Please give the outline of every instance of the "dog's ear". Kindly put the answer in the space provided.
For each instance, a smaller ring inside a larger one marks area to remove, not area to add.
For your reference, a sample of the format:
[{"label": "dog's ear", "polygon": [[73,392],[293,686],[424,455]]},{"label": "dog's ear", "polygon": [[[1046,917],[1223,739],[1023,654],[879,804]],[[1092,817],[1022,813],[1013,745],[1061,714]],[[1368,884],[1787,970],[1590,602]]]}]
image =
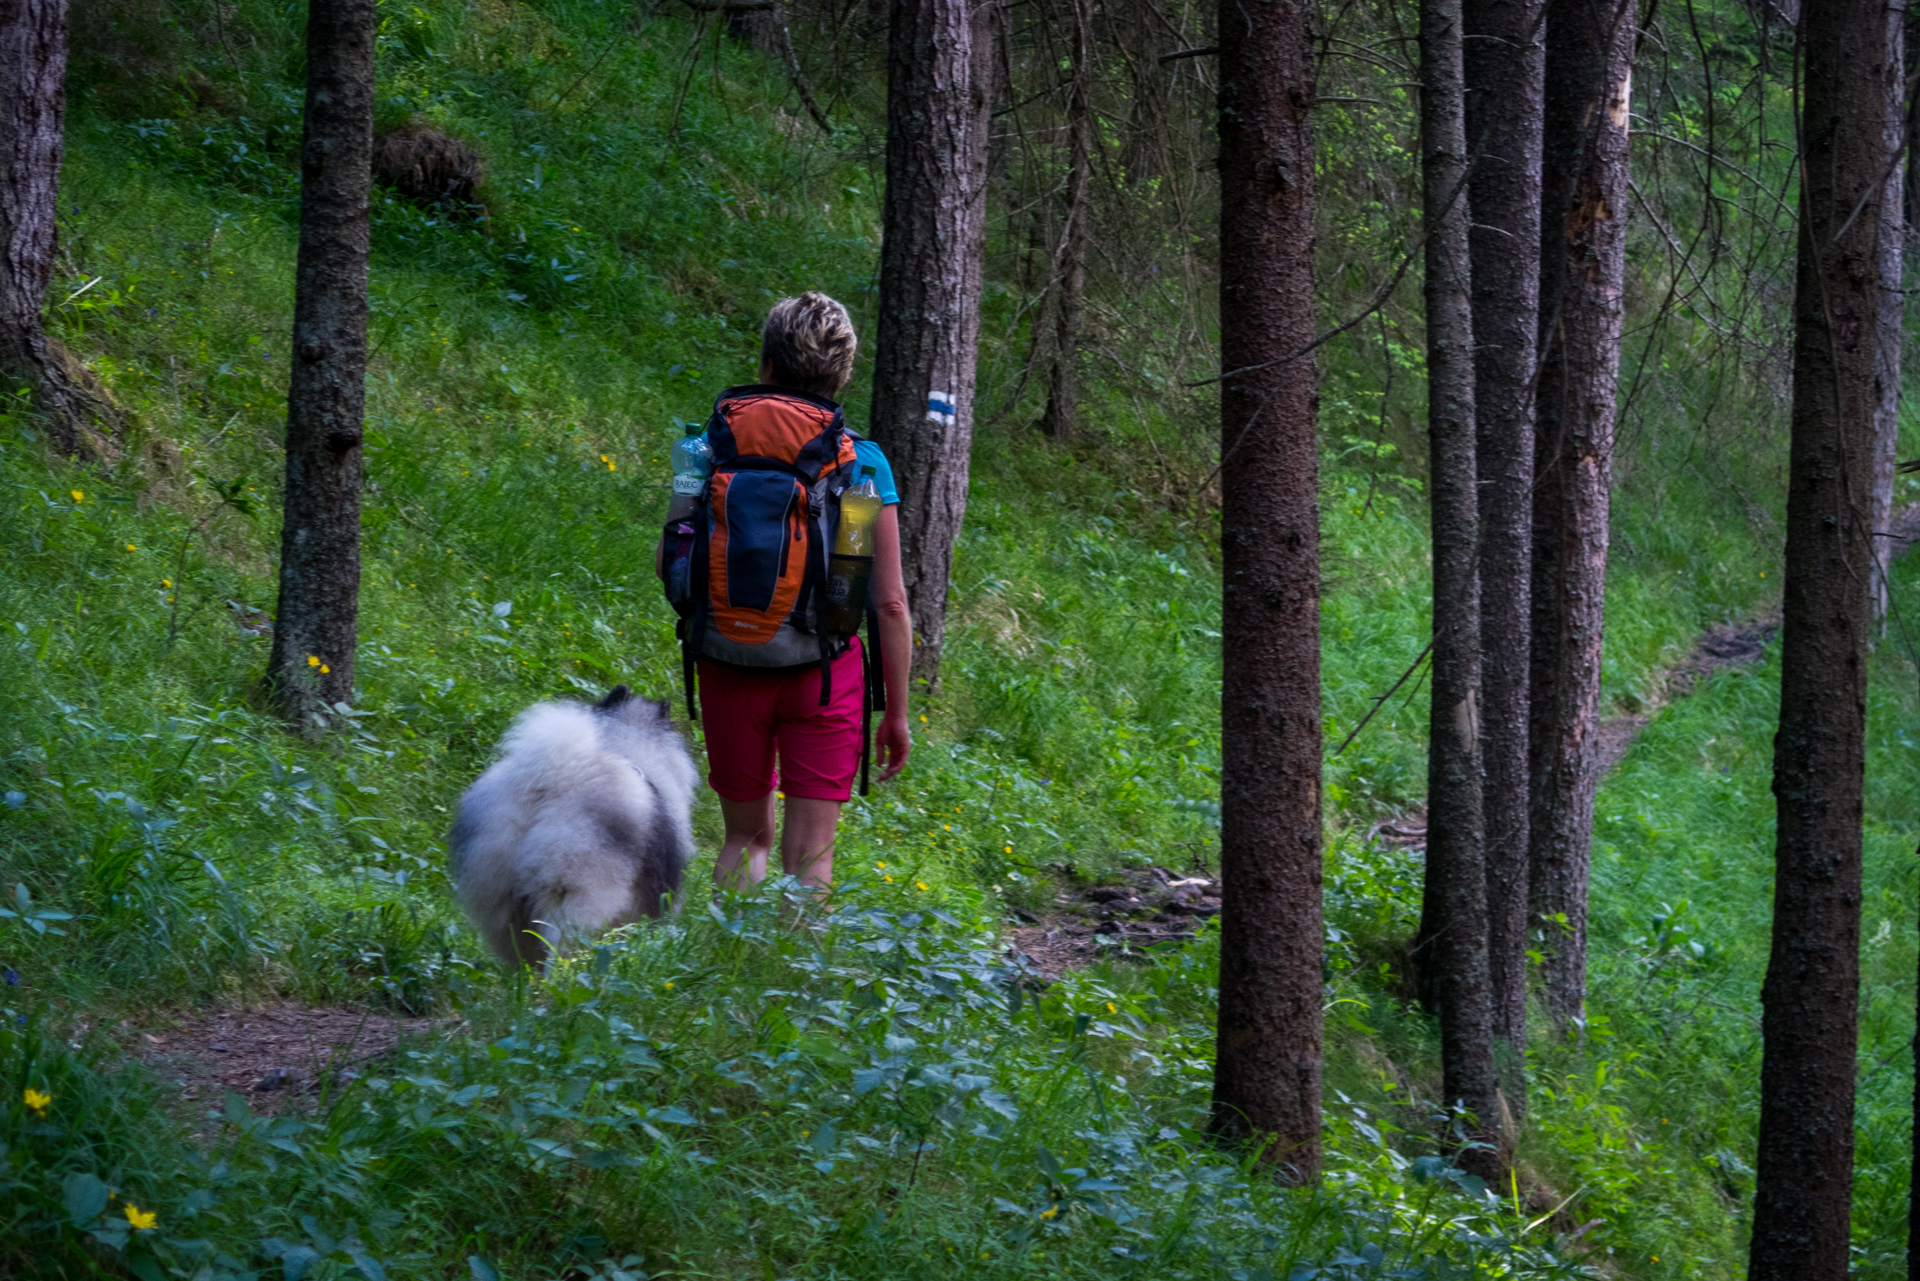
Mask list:
[{"label": "dog's ear", "polygon": [[655,711],[659,720],[663,722],[671,721],[672,699],[651,700],[650,704]]},{"label": "dog's ear", "polygon": [[597,709],[610,712],[615,711],[631,699],[632,695],[628,686],[623,683],[616,686],[595,705]]}]

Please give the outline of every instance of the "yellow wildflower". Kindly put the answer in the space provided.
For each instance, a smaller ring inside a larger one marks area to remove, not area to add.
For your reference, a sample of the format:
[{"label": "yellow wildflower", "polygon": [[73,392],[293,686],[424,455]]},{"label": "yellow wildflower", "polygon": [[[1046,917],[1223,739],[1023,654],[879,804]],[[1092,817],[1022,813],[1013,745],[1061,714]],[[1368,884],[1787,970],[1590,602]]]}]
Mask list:
[{"label": "yellow wildflower", "polygon": [[52,1099],[51,1095],[28,1087],[23,1093],[23,1100],[26,1106],[43,1116]]},{"label": "yellow wildflower", "polygon": [[1110,1014],[1117,1014],[1117,1008],[1115,1004],[1111,1002],[1107,1002],[1106,1005],[1107,1012]]},{"label": "yellow wildflower", "polygon": [[599,458],[606,466],[609,471],[611,472],[616,470],[616,463],[608,456],[602,453]]},{"label": "yellow wildflower", "polygon": [[888,883],[893,883],[895,878],[890,875],[887,875],[882,878]]},{"label": "yellow wildflower", "polygon": [[131,1227],[137,1230],[154,1230],[157,1226],[157,1212],[142,1211],[130,1202],[124,1205],[124,1212]]},{"label": "yellow wildflower", "polygon": [[322,662],[319,669],[322,674],[330,674],[330,666]]},{"label": "yellow wildflower", "polygon": [[78,489],[70,490],[71,497],[76,504],[83,502],[85,497],[84,492]]},{"label": "yellow wildflower", "polygon": [[673,980],[668,980],[663,984],[664,990],[670,990],[674,988],[675,984]]},{"label": "yellow wildflower", "polygon": [[915,884],[920,891],[928,891],[930,887],[922,880],[916,880]]},{"label": "yellow wildflower", "polygon": [[132,552],[137,550],[137,545],[130,543],[125,545],[127,551]]},{"label": "yellow wildflower", "polygon": [[162,583],[165,588],[171,589],[173,585],[170,579],[163,578]]},{"label": "yellow wildflower", "polygon": [[1056,1207],[1051,1207],[1041,1213],[1040,1217],[1044,1219],[1050,1219],[1056,1216],[1058,1211]]},{"label": "yellow wildflower", "polygon": [[316,655],[308,655],[307,664],[310,668],[321,666],[321,660]]}]

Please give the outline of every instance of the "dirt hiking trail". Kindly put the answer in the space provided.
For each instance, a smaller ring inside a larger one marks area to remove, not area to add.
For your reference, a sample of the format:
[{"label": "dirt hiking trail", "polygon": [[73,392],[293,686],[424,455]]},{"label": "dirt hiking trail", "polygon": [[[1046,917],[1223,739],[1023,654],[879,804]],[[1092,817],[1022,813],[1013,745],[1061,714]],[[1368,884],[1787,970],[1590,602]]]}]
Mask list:
[{"label": "dirt hiking trail", "polygon": [[[1024,923],[1008,932],[1008,939],[1044,980],[1056,979],[1066,970],[1087,967],[1106,956],[1124,956],[1119,944],[1146,951],[1192,939],[1196,925],[1219,912],[1220,885],[1210,874],[1175,872],[1156,866],[1126,871],[1104,884],[1072,886],[1070,869],[1056,864],[1066,883],[1056,895],[1052,909],[1037,917],[1018,912]],[[1642,711],[1601,719],[1595,734],[1601,775],[1617,767],[1638,735],[1660,709],[1684,697],[1721,671],[1760,664],[1779,627],[1779,611],[1774,607],[1743,621],[1714,625],[1699,635],[1690,650],[1662,673]],[[1368,837],[1393,848],[1423,850],[1426,839],[1425,805],[1376,821]],[[1920,505],[1903,512],[1894,525],[1896,554],[1920,539]]]}]

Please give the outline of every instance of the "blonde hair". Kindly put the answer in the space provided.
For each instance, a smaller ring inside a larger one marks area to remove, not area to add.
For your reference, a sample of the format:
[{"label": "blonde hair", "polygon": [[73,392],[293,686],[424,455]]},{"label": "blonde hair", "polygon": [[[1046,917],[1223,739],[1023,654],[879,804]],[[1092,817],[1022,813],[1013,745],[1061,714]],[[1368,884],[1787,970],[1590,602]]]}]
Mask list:
[{"label": "blonde hair", "polygon": [[849,312],[841,303],[818,291],[809,291],[798,296],[780,299],[770,310],[762,330],[762,361],[777,383],[831,399],[851,380],[857,349],[857,341]]}]

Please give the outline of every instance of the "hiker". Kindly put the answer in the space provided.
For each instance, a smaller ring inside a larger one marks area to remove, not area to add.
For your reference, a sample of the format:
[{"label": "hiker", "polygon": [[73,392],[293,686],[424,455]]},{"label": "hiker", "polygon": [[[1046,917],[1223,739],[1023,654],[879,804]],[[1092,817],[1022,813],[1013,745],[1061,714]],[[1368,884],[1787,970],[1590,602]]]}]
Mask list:
[{"label": "hiker", "polygon": [[[705,432],[712,474],[685,505],[692,514],[668,520],[660,573],[678,613],[689,711],[704,723],[709,784],[720,797],[726,832],[713,877],[724,888],[743,889],[764,879],[775,830],[775,793],[785,798],[779,836],[782,870],[815,887],[830,885],[837,822],[857,776],[866,791],[869,742],[883,783],[901,772],[911,747],[906,711],[911,632],[900,558],[898,496],[886,455],[847,427],[835,397],[851,378],[858,345],[850,316],[842,304],[816,291],[776,302],[763,325],[759,383],[722,391]],[[844,576],[829,577],[844,494],[858,500],[863,478],[879,493],[864,611]],[[851,610],[865,615],[866,639],[826,625]]]}]

